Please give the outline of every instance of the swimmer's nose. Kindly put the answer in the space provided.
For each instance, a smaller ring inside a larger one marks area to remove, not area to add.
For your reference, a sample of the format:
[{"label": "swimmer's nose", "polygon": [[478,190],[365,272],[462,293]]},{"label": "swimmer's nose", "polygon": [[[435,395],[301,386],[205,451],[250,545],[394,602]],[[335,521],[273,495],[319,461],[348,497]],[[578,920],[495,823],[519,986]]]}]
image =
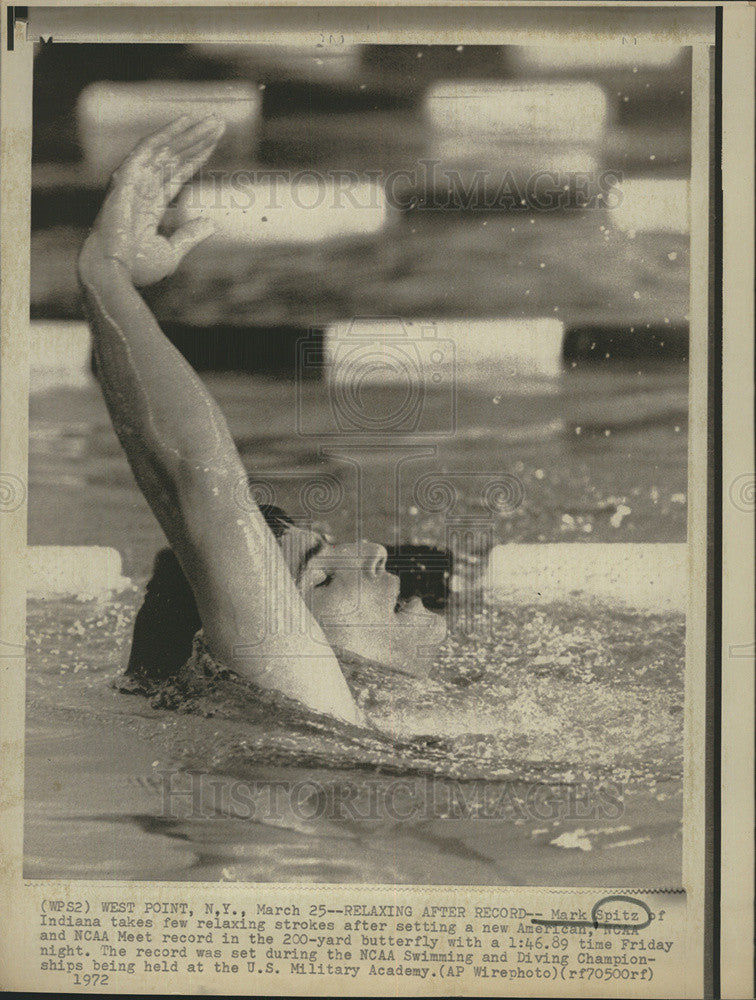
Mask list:
[{"label": "swimmer's nose", "polygon": [[387,556],[387,551],[385,547],[375,543],[363,542],[363,553],[364,557],[363,566],[364,570],[368,573],[376,576],[385,571]]}]

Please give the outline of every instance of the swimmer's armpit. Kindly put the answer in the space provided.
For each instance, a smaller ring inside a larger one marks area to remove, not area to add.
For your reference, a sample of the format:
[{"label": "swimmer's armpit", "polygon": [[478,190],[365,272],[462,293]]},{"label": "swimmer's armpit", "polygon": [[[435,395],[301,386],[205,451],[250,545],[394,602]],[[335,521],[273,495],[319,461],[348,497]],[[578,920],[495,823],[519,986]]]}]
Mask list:
[{"label": "swimmer's armpit", "polygon": [[[151,577],[147,584],[143,602],[135,620],[130,653],[126,673],[127,677],[148,682],[164,681],[174,677],[188,661],[192,653],[194,637],[202,625],[193,591],[175,554],[169,547],[158,552],[155,558]],[[292,522],[283,510],[273,505],[261,505],[260,510],[274,536],[278,539]]]},{"label": "swimmer's armpit", "polygon": [[167,548],[160,551],[155,558],[152,576],[147,585],[144,600],[135,620],[129,659],[126,673],[128,677],[149,682],[165,681],[175,676],[191,656],[194,636],[201,627],[201,620],[192,589],[173,551]]}]

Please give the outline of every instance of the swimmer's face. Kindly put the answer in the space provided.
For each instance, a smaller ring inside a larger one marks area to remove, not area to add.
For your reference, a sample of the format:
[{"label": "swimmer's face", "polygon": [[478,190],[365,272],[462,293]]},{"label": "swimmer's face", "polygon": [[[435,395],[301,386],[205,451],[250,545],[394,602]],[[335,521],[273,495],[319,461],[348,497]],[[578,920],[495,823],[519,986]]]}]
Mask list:
[{"label": "swimmer's face", "polygon": [[400,578],[386,571],[387,552],[383,546],[368,542],[341,544],[332,544],[319,534],[292,526],[279,541],[288,566],[306,603],[321,627],[330,644],[395,669],[417,674],[426,673],[439,646],[446,634],[444,618],[425,609],[419,597],[399,603]]}]

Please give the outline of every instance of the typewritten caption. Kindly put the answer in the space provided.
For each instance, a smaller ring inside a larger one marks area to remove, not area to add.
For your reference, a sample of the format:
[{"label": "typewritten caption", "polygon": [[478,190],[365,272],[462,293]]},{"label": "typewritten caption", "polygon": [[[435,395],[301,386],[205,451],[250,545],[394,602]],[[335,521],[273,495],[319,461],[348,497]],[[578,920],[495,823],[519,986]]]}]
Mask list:
[{"label": "typewritten caption", "polygon": [[605,896],[565,910],[560,906],[541,907],[537,912],[515,905],[364,903],[329,893],[329,902],[295,903],[268,902],[252,890],[246,902],[224,902],[219,893],[199,902],[176,899],[147,902],[44,898],[38,911],[39,971],[64,975],[71,986],[100,990],[122,984],[131,976],[165,975],[223,977],[255,975],[383,980],[412,977],[416,980],[476,978],[480,980],[648,983],[680,959],[663,904],[625,895]]}]

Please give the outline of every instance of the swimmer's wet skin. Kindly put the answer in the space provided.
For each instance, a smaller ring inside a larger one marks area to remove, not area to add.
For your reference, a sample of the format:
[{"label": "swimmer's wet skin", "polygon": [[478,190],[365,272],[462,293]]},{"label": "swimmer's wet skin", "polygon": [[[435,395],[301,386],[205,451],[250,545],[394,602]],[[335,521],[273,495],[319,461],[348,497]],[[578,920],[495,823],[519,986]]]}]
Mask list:
[{"label": "swimmer's wet skin", "polygon": [[[157,553],[142,604],[136,616],[125,682],[120,685],[122,690],[149,690],[154,684],[174,678],[192,655],[195,636],[202,624],[192,590],[174,553],[166,547]],[[452,565],[450,554],[430,546],[406,544],[393,547],[387,562],[387,570],[399,577],[401,586],[397,610],[418,596],[429,610],[443,611],[446,605]],[[294,522],[278,506],[263,504],[260,509],[269,527],[279,542],[294,526]],[[305,558],[313,554],[311,549],[302,554]],[[296,577],[298,567],[291,567]]]},{"label": "swimmer's wet skin", "polygon": [[209,158],[223,131],[223,123],[212,116],[197,121],[184,116],[141,142],[114,175],[102,208],[79,257],[79,278],[93,338],[100,384],[113,424],[139,486],[166,535],[192,591],[208,650],[216,661],[259,686],[299,701],[311,710],[355,724],[363,723],[333,649],[342,649],[390,667],[419,669],[418,650],[433,650],[443,638],[444,622],[417,602],[401,603],[399,579],[386,570],[387,552],[380,544],[334,545],[295,527],[278,544],[256,505],[237,503],[238,484],[247,476],[222,413],[194,371],[164,335],[137,289],[172,275],[184,255],[213,232],[211,222],[193,219],[167,238],[157,232],[166,207]]}]

